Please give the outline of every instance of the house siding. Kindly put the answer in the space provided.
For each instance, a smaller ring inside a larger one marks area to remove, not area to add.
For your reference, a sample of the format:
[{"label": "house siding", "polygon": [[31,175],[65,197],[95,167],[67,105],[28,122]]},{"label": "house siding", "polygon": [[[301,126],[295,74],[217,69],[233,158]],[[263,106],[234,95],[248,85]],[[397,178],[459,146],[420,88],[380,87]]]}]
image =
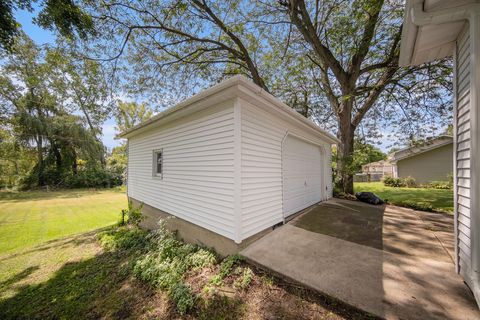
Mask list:
[{"label": "house siding", "polygon": [[443,146],[397,161],[397,171],[398,177],[402,178],[411,177],[415,178],[417,183],[427,183],[433,181],[446,181],[449,175],[453,174],[453,145],[451,142],[450,144]]},{"label": "house siding", "polygon": [[456,81],[456,109],[454,121],[455,121],[455,160],[456,180],[455,186],[456,208],[456,231],[458,271],[468,280],[471,268],[471,201],[470,197],[471,185],[471,133],[470,129],[471,123],[470,115],[471,111],[471,93],[470,72],[471,68],[469,27],[467,26],[457,40],[456,51],[456,63],[455,67]]},{"label": "house siding", "polygon": [[332,196],[331,173],[331,146],[309,132],[286,121],[281,117],[241,99],[241,168],[242,183],[241,187],[242,197],[241,205],[242,209],[242,220],[241,236],[245,238],[283,221],[282,158],[282,144],[288,132],[297,135],[321,145],[325,156],[325,185],[328,187],[322,198],[328,198]]},{"label": "house siding", "polygon": [[[129,159],[128,164],[128,196],[231,239],[235,239],[234,192],[234,124],[233,101],[228,101],[174,121],[163,126],[152,129],[129,139],[128,148]],[[164,166],[162,180],[152,175],[152,155],[154,149],[163,149]]]}]

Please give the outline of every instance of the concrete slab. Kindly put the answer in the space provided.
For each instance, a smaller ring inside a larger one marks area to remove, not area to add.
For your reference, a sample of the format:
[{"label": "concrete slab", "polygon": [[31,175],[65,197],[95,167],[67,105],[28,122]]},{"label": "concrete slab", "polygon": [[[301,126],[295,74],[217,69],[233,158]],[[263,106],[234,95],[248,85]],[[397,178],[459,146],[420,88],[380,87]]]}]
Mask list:
[{"label": "concrete slab", "polygon": [[[390,319],[480,319],[480,313],[470,291],[455,272],[447,245],[441,242],[440,237],[448,238],[448,230],[452,226],[448,216],[437,217],[426,213],[419,213],[412,210],[388,206],[379,208],[356,202],[340,200],[333,200],[319,205],[255,242],[240,253],[250,261],[311,288],[332,296],[378,316]],[[439,237],[434,233],[437,229],[444,233]]]}]

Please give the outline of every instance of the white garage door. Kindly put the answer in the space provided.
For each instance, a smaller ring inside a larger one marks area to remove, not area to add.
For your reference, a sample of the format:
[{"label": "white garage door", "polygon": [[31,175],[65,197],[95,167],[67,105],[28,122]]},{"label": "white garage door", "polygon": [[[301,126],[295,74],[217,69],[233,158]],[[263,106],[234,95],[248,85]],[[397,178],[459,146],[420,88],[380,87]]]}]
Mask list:
[{"label": "white garage door", "polygon": [[282,164],[283,176],[283,209],[285,217],[301,210],[322,200],[322,192],[323,188],[322,177],[322,169],[323,167],[321,151],[319,147],[297,138],[288,135],[283,146]]}]

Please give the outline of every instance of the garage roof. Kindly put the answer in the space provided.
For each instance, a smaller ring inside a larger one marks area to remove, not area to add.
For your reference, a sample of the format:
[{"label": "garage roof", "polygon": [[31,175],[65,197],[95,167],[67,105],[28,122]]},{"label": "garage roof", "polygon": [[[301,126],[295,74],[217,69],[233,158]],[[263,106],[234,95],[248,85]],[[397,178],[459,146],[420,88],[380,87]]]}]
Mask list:
[{"label": "garage roof", "polygon": [[119,138],[129,138],[163,123],[167,120],[169,121],[208,107],[219,102],[236,97],[243,97],[247,99],[255,99],[274,107],[280,114],[304,127],[306,127],[320,135],[330,143],[335,144],[340,142],[335,136],[320,128],[317,124],[306,118],[290,107],[243,76],[237,75],[226,80],[212,87],[198,93],[186,100],[164,111],[118,135]]},{"label": "garage roof", "polygon": [[401,66],[417,65],[437,59],[444,58],[452,55],[457,37],[464,27],[467,20],[472,11],[480,8],[480,0],[407,0],[402,35],[400,58],[399,62]]}]

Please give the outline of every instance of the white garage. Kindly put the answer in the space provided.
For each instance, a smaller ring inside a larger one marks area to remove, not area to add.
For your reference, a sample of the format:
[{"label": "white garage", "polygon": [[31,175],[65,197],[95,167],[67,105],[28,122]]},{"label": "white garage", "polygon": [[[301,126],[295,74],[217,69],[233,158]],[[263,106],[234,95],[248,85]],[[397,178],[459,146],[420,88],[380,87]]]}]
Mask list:
[{"label": "white garage", "polygon": [[309,206],[332,196],[331,145],[338,142],[336,138],[242,76],[236,76],[202,92],[120,135],[128,140],[128,166],[127,187],[129,199],[143,203],[148,218],[147,227],[155,227],[158,219],[166,215],[177,217],[174,228],[184,240],[214,247],[221,253],[231,253],[239,250],[251,240],[276,225],[284,222],[287,217]]},{"label": "white garage", "polygon": [[325,199],[324,192],[326,186],[326,182],[321,171],[324,165],[324,158],[321,146],[315,144],[288,134],[283,146],[282,162],[283,178],[283,208],[284,216],[287,217],[301,210]]}]

